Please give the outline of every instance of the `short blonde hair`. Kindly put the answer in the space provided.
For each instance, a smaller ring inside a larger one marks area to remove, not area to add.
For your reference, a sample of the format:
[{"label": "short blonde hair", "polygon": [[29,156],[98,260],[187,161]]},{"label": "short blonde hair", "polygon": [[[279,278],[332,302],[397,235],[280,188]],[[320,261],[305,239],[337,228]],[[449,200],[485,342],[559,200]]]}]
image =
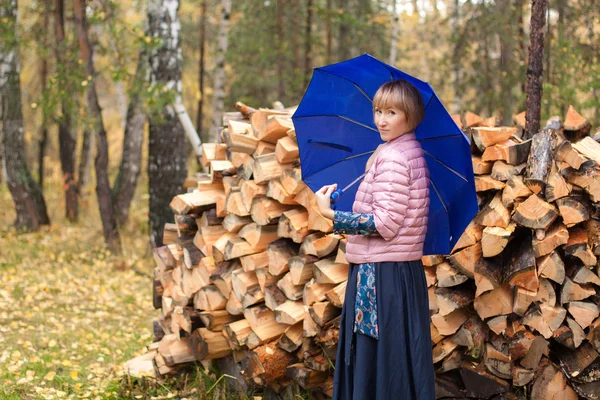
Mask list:
[{"label": "short blonde hair", "polygon": [[373,98],[373,108],[383,108],[394,107],[402,110],[405,114],[407,121],[407,125],[409,132],[414,130],[420,124],[424,117],[425,112],[424,107],[424,103],[421,95],[417,88],[407,81],[403,80],[394,80],[384,84],[378,89]]}]

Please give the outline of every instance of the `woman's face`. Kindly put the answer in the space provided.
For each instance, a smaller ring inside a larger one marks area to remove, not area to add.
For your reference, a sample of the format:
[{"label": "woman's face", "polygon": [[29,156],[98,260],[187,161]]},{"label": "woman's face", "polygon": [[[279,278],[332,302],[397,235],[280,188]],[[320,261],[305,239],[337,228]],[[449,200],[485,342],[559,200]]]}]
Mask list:
[{"label": "woman's face", "polygon": [[401,110],[395,107],[384,107],[382,108],[375,108],[374,113],[374,121],[379,131],[382,141],[388,142],[401,136],[408,131],[407,126],[406,114]]}]

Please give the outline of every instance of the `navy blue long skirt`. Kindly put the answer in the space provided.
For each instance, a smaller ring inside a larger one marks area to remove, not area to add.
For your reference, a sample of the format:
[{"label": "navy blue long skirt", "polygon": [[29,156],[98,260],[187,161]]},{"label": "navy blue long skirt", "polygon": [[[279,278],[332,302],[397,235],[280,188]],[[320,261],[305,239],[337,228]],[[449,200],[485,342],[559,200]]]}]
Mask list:
[{"label": "navy blue long skirt", "polygon": [[357,275],[358,266],[351,263],[342,313],[335,371],[333,400],[370,400],[413,399],[426,400],[435,399],[434,371],[432,357],[427,285],[421,260],[408,262],[384,262],[375,264],[379,334],[379,340],[353,332]]}]

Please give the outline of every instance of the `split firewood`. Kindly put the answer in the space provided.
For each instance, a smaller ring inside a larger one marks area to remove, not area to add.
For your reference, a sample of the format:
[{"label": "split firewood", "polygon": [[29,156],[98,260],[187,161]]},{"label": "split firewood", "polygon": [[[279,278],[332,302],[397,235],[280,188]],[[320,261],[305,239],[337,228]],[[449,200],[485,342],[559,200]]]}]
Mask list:
[{"label": "split firewood", "polygon": [[[445,261],[444,256],[440,255],[426,255],[421,258],[422,262],[425,267],[430,267],[435,266]],[[465,230],[465,232],[474,224],[470,223]],[[462,236],[461,237],[454,248],[457,249],[456,247],[461,240]],[[476,240],[472,243],[466,244],[468,245],[475,244],[477,240]],[[465,247],[467,246],[462,246]]]},{"label": "split firewood", "polygon": [[555,154],[556,160],[560,162],[564,162],[574,169],[578,170],[581,166],[581,165],[587,160],[583,157],[574,149],[572,144],[568,140],[564,140],[558,147]]},{"label": "split firewood", "polygon": [[528,369],[533,370],[538,367],[540,361],[544,355],[548,357],[549,351],[549,342],[541,336],[536,335],[530,344],[526,353],[520,361],[521,366]]},{"label": "split firewood", "polygon": [[425,267],[424,265],[424,270],[428,288],[434,286],[437,282],[436,268],[434,267]]},{"label": "split firewood", "polygon": [[487,175],[482,176],[475,176],[475,186],[477,192],[483,192],[491,190],[501,190],[505,186],[504,182],[497,180]]},{"label": "split firewood", "polygon": [[558,216],[558,211],[555,206],[546,202],[534,193],[526,200],[517,207],[513,216],[512,219],[520,225],[534,229],[547,229],[550,225]]},{"label": "split firewood", "polygon": [[316,386],[321,383],[326,382],[328,375],[328,371],[316,371],[311,369],[307,367],[302,363],[298,363],[287,366],[286,375],[295,382],[301,387],[305,389]]},{"label": "split firewood", "polygon": [[[255,151],[259,141],[259,139],[250,134],[242,133],[237,133],[234,131],[239,130],[237,126],[232,129],[223,130],[223,139],[226,144],[229,151],[246,153],[252,155]],[[242,129],[244,127],[239,127]]]},{"label": "split firewood", "polygon": [[188,338],[184,337],[179,338],[174,334],[164,336],[159,345],[158,351],[164,360],[165,364],[170,367],[175,366],[173,365],[196,361],[197,359],[191,350],[191,347],[188,342]]},{"label": "split firewood", "polygon": [[247,216],[242,217],[234,214],[229,214],[223,219],[221,224],[222,228],[231,233],[237,233],[245,226],[252,222],[251,217]]},{"label": "split firewood", "polygon": [[283,174],[283,170],[287,168],[291,168],[293,166],[289,164],[280,164],[276,158],[275,153],[271,153],[256,157],[255,156],[253,175],[256,183],[262,183],[272,179],[279,178]]},{"label": "split firewood", "polygon": [[300,254],[312,255],[321,258],[329,255],[336,250],[341,236],[337,234],[329,234],[327,235],[321,232],[317,232],[307,235],[299,249]]},{"label": "split firewood", "polygon": [[494,162],[490,161],[484,161],[479,157],[474,156],[473,155],[472,160],[473,171],[475,175],[486,175],[491,173],[493,168]]},{"label": "split firewood", "polygon": [[187,214],[198,214],[215,206],[215,198],[205,192],[193,191],[193,192],[182,194],[175,196],[169,205],[171,210],[176,214],[180,215]]},{"label": "split firewood", "polygon": [[208,256],[212,256],[212,251],[214,243],[220,238],[227,232],[221,225],[215,225],[213,226],[209,226],[201,227],[194,236],[193,243],[204,255]]},{"label": "split firewood", "polygon": [[295,256],[289,259],[288,263],[292,281],[293,284],[298,285],[302,285],[307,283],[313,277],[313,273],[314,263],[320,259],[314,256],[308,255],[302,255],[300,256]]},{"label": "split firewood", "polygon": [[473,113],[469,111],[467,111],[464,115],[464,122],[465,122],[464,126],[469,127],[469,128],[479,126],[479,125],[483,120],[483,118],[478,115]]},{"label": "split firewood", "polygon": [[476,223],[483,226],[497,226],[506,229],[510,222],[510,213],[503,203],[501,194],[497,193],[491,201],[484,207],[481,210],[477,215],[475,219]]},{"label": "split firewood", "polygon": [[279,239],[267,245],[267,253],[269,258],[268,269],[272,275],[279,275],[289,271],[289,259],[298,255],[300,246],[288,239]]},{"label": "split firewood", "polygon": [[275,145],[267,142],[261,141],[260,140],[257,146],[253,155],[255,157],[267,154],[274,153],[275,151]]},{"label": "split firewood", "polygon": [[307,311],[302,301],[296,301],[289,300],[281,304],[274,310],[275,320],[279,323],[290,325],[295,325],[303,320]]},{"label": "split firewood", "polygon": [[277,307],[284,303],[288,300],[283,291],[278,287],[276,283],[266,286],[264,290],[265,304],[268,308],[274,311]]},{"label": "split firewood", "polygon": [[589,135],[591,130],[591,125],[589,121],[584,117],[577,112],[572,105],[570,105],[564,122],[564,131],[565,135],[569,140],[576,141]]},{"label": "split firewood", "polygon": [[287,137],[287,131],[293,128],[293,125],[290,116],[283,116],[273,115],[268,117],[265,125],[263,129],[258,132],[258,138],[263,141],[271,143],[276,144],[278,140],[284,137]]},{"label": "split firewood", "polygon": [[291,353],[295,351],[301,346],[303,337],[303,321],[296,324],[286,329],[286,330],[278,340],[276,345],[280,348],[289,353]]},{"label": "split firewood", "polygon": [[509,355],[503,352],[498,350],[490,343],[486,343],[486,349],[484,357],[484,361],[485,365],[489,371],[497,377],[504,379],[512,379],[513,363]]},{"label": "split firewood", "polygon": [[291,205],[295,205],[297,204],[294,198],[295,196],[289,194],[285,189],[279,180],[273,179],[268,182],[266,195],[271,198],[278,201],[282,204]]},{"label": "split firewood", "polygon": [[486,148],[482,156],[482,161],[494,161],[501,160],[513,165],[518,165],[526,162],[529,152],[531,143],[531,139],[521,143],[518,143],[510,139]]},{"label": "split firewood", "polygon": [[564,281],[565,277],[565,266],[563,261],[558,252],[553,251],[549,254],[541,257],[537,260],[538,273],[540,277],[547,278],[552,280],[562,285]]},{"label": "split firewood", "polygon": [[196,293],[194,299],[194,308],[205,311],[212,311],[225,309],[227,303],[227,299],[217,287],[213,285],[205,286]]},{"label": "split firewood", "polygon": [[593,272],[589,269],[585,267],[579,267],[574,271],[572,278],[574,282],[581,284],[593,284],[600,287],[600,278]]},{"label": "split firewood", "polygon": [[248,216],[250,215],[250,213],[243,204],[241,192],[239,188],[232,188],[229,193],[226,197],[225,204],[225,210],[226,214],[234,214],[241,217]]},{"label": "split firewood", "polygon": [[252,203],[251,210],[251,214],[253,221],[260,225],[267,225],[276,222],[277,220],[284,212],[289,210],[295,206],[284,205],[275,200],[265,197],[263,198],[255,198]]},{"label": "split firewood", "polygon": [[581,260],[585,266],[591,266],[596,265],[597,259],[589,247],[587,233],[584,228],[577,227],[571,229],[569,232],[569,238],[567,242],[563,247],[565,255],[575,257]]},{"label": "split firewood", "polygon": [[254,199],[258,198],[265,197],[267,192],[267,186],[258,184],[253,180],[245,180],[240,187],[242,203],[247,211],[250,213]]},{"label": "split firewood", "polygon": [[268,254],[266,250],[261,252],[257,253],[240,257],[240,261],[242,265],[243,270],[247,272],[248,271],[252,271],[256,270],[260,268],[266,268],[268,265]]},{"label": "split firewood", "polygon": [[566,316],[566,310],[561,307],[553,307],[542,303],[539,308],[533,308],[522,318],[522,323],[539,332],[546,340],[552,337],[554,331],[559,328]]},{"label": "split firewood", "polygon": [[308,229],[308,213],[302,208],[295,209],[292,209],[283,213],[278,222],[278,236],[284,238],[291,238],[296,243],[301,243],[305,239],[309,232]]},{"label": "split firewood", "polygon": [[566,182],[562,175],[553,162],[553,164],[550,175],[549,175],[545,189],[545,196],[547,201],[550,202],[556,201],[558,199],[568,196],[571,191],[572,186]]},{"label": "split firewood", "polygon": [[506,256],[504,281],[514,286],[518,286],[531,291],[537,291],[539,285],[535,262],[535,258],[531,243],[531,236],[526,234],[514,240],[508,248]]},{"label": "split firewood", "polygon": [[540,368],[540,373],[535,379],[532,387],[531,396],[532,400],[543,400],[557,398],[568,400],[576,400],[578,397],[574,391],[567,383],[566,377],[550,362]]},{"label": "split firewood", "polygon": [[246,343],[250,346],[248,342],[251,338],[253,333],[259,340],[258,344],[254,343],[256,346],[274,339],[281,334],[287,329],[287,325],[276,322],[274,312],[263,305],[252,307],[244,310],[244,316],[249,323],[252,329],[252,333],[248,337]]},{"label": "split firewood", "polygon": [[[314,278],[312,278],[304,286],[302,298],[305,305],[309,306],[316,302],[325,301],[327,293],[337,286],[333,284],[321,284],[315,282]],[[345,282],[344,282],[339,285],[345,285]],[[331,301],[327,296],[327,298],[331,303]],[[337,303],[334,305],[339,307]]]},{"label": "split firewood", "polygon": [[208,167],[211,161],[216,160],[226,160],[227,156],[226,154],[227,150],[227,145],[223,143],[204,143],[202,146],[202,151],[201,162],[204,167]]},{"label": "split firewood", "polygon": [[514,127],[474,127],[471,131],[473,140],[475,144],[476,144],[480,151],[484,151],[486,148],[495,144],[503,142],[511,138],[515,134],[517,133],[518,129]]},{"label": "split firewood", "polygon": [[474,307],[481,319],[483,319],[500,315],[504,315],[512,313],[513,307],[513,296],[508,286],[504,285],[500,287],[482,294],[474,299]]},{"label": "split firewood", "polygon": [[300,193],[306,186],[302,180],[300,168],[288,168],[284,170],[282,175],[279,179],[287,193],[294,196]]},{"label": "split firewood", "polygon": [[475,266],[474,277],[477,290],[476,289],[475,297],[476,297],[488,291],[496,289],[500,287],[502,283],[502,275],[503,267],[501,266],[493,260],[489,260],[481,258]]},{"label": "split firewood", "polygon": [[460,273],[448,262],[443,262],[437,266],[436,271],[437,279],[438,283],[438,287],[450,287],[458,285],[466,281],[469,278],[461,273]]},{"label": "split firewood", "polygon": [[515,289],[515,294],[513,304],[513,313],[522,317],[534,301],[537,295],[537,291],[531,291],[518,286]]},{"label": "split firewood", "polygon": [[226,299],[228,299],[232,290],[232,273],[236,270],[241,269],[241,265],[238,259],[227,261],[223,262],[218,265],[216,270],[210,278],[213,283],[218,289]]},{"label": "split firewood", "polygon": [[468,247],[458,251],[450,256],[448,258],[452,265],[456,267],[462,274],[466,275],[470,278],[474,277],[475,266],[482,255],[482,251],[481,242],[476,244]]},{"label": "split firewood", "polygon": [[509,390],[509,383],[503,380],[486,371],[485,363],[482,363],[478,366],[468,362],[463,362],[460,371],[462,379],[465,384],[466,394],[468,397],[479,398],[489,398],[494,395],[504,393]]},{"label": "split firewood", "polygon": [[338,284],[348,279],[348,264],[335,263],[334,258],[329,258],[327,259],[323,259],[315,263],[313,271],[314,276],[317,283],[334,284]]},{"label": "split firewood", "polygon": [[496,180],[504,182],[508,181],[512,177],[521,175],[526,168],[527,164],[514,165],[508,164],[500,160],[493,163],[493,167],[491,173],[491,177]]},{"label": "split firewood", "polygon": [[299,157],[299,151],[297,142],[292,137],[286,136],[279,139],[276,146],[275,151],[276,157],[278,162],[282,164],[289,163],[293,161]]},{"label": "split firewood", "polygon": [[239,316],[232,315],[225,310],[218,310],[216,311],[203,311],[199,313],[199,317],[206,328],[216,332],[223,330],[224,326],[233,322],[240,320]]},{"label": "split firewood", "polygon": [[532,245],[535,257],[540,257],[551,253],[556,248],[559,246],[567,243],[569,238],[569,232],[563,224],[559,222],[553,224],[549,230],[547,230],[544,239],[539,240],[535,236],[532,240]]},{"label": "split firewood", "polygon": [[229,342],[232,349],[238,349],[245,345],[247,337],[249,336],[252,331],[251,327],[248,321],[244,318],[239,320],[225,325],[223,330],[223,334]]},{"label": "split firewood", "polygon": [[524,184],[522,176],[516,176],[509,179],[506,184],[502,192],[502,196],[501,200],[504,207],[513,207],[516,201],[529,197],[532,193],[530,189]]},{"label": "split firewood", "polygon": [[564,197],[556,200],[556,205],[558,206],[559,212],[567,228],[569,228],[581,222],[588,220],[590,217],[590,213],[589,206],[574,197]]},{"label": "split firewood", "polygon": [[283,275],[274,275],[270,274],[267,267],[263,267],[265,268],[258,268],[255,270],[256,272],[260,287],[264,291],[266,287],[277,282]]},{"label": "split firewood", "polygon": [[337,285],[326,293],[326,299],[332,303],[335,307],[342,308],[344,301],[347,283],[347,280]]},{"label": "split firewood", "polygon": [[600,173],[597,169],[595,163],[589,163],[585,162],[578,171],[572,168],[567,168],[562,171],[567,181],[572,184],[583,188],[589,195],[590,199],[594,202],[600,201]]},{"label": "split firewood", "polygon": [[572,301],[583,300],[587,298],[596,294],[595,289],[589,284],[583,284],[579,285],[567,277],[561,289],[561,293],[560,300],[561,305]]},{"label": "split firewood", "polygon": [[467,319],[468,315],[463,309],[457,309],[452,312],[446,315],[442,315],[438,313],[431,316],[431,320],[440,334],[447,336],[452,335],[458,331],[458,330]]},{"label": "split firewood", "polygon": [[225,176],[234,176],[237,172],[237,168],[228,160],[214,160],[210,162],[210,179],[211,183],[217,183],[222,182]]},{"label": "split firewood", "polygon": [[293,284],[291,275],[288,271],[282,278],[277,281],[277,285],[282,291],[288,299],[293,300],[299,300],[302,296],[304,285],[295,285]]},{"label": "split firewood", "polygon": [[444,359],[456,349],[457,345],[452,341],[452,337],[448,337],[436,344],[432,351],[433,355],[433,362],[436,363]]},{"label": "split firewood", "polygon": [[222,332],[214,332],[204,328],[197,328],[191,335],[189,339],[190,345],[197,360],[206,360],[220,358],[228,356],[232,351],[227,340]]},{"label": "split firewood", "polygon": [[512,236],[516,227],[516,224],[509,224],[506,229],[499,227],[485,227],[482,234],[481,243],[483,257],[492,257],[498,255],[504,250]]},{"label": "split firewood", "polygon": [[337,316],[340,315],[341,311],[338,307],[333,306],[330,302],[326,301],[318,302],[309,307],[309,312],[311,316],[314,321],[318,326],[322,327],[328,322]]},{"label": "split firewood", "polygon": [[438,288],[434,291],[437,298],[437,302],[439,306],[439,313],[441,316],[445,316],[456,310],[464,307],[473,302],[474,298],[474,293],[473,288],[468,285],[459,285],[461,286],[450,288]]},{"label": "split firewood", "polygon": [[597,305],[593,303],[586,302],[580,301],[573,301],[567,304],[567,308],[568,312],[572,315],[574,320],[584,329],[591,325],[592,322],[600,315],[600,311]]}]

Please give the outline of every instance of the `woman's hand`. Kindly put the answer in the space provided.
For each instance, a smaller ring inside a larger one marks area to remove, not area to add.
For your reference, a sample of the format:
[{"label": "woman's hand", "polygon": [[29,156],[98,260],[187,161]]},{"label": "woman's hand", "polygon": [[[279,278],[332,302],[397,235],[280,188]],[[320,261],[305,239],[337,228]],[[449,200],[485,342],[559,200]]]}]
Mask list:
[{"label": "woman's hand", "polygon": [[334,212],[331,208],[331,196],[333,192],[337,189],[337,184],[333,184],[324,186],[315,193],[316,201],[319,208],[320,213],[325,217],[333,220],[334,216]]}]

